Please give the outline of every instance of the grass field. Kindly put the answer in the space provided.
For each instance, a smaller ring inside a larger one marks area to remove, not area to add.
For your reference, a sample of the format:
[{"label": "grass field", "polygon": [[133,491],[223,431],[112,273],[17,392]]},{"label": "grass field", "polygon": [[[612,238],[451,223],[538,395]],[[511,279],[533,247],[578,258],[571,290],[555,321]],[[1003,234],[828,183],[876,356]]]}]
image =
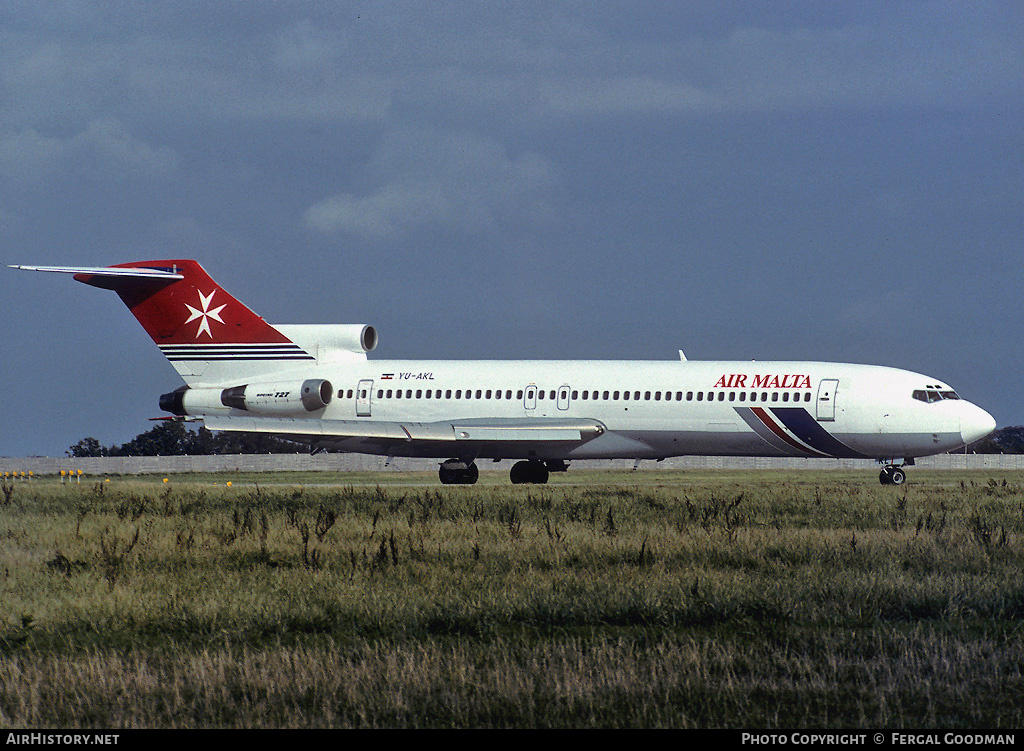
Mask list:
[{"label": "grass field", "polygon": [[915,472],[903,488],[882,487],[871,472],[569,472],[544,487],[511,487],[504,474],[484,474],[476,487],[442,487],[428,474],[190,476],[62,485],[55,479],[8,485],[0,497],[0,727],[431,727],[1020,728],[1024,719],[1024,472]]}]

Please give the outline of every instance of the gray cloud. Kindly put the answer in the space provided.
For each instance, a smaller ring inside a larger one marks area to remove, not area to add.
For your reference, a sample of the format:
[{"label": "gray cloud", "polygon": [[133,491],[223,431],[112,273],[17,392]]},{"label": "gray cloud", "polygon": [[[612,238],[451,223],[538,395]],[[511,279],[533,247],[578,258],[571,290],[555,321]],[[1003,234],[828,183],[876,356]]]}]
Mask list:
[{"label": "gray cloud", "polygon": [[453,230],[475,232],[492,231],[502,224],[525,221],[532,223],[543,221],[547,214],[546,202],[549,192],[558,182],[552,165],[539,154],[528,152],[510,157],[496,140],[477,135],[403,131],[386,137],[373,157],[369,168],[376,185],[365,193],[343,192],[318,201],[305,212],[304,221],[308,228],[324,234],[348,233],[370,238],[385,238],[413,230],[420,226],[438,226]]},{"label": "gray cloud", "polygon": [[53,175],[75,169],[84,170],[94,177],[113,179],[129,179],[165,176],[173,172],[180,164],[180,156],[172,149],[165,146],[153,146],[131,134],[123,124],[115,118],[90,121],[82,132],[63,138],[42,135],[34,129],[28,128],[0,135],[0,168],[5,179],[12,179],[22,182],[41,183]]}]

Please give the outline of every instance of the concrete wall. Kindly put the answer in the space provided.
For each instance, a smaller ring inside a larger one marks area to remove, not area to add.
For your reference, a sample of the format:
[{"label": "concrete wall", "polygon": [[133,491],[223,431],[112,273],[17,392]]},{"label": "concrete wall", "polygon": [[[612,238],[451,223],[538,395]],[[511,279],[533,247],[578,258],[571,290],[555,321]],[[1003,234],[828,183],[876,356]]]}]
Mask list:
[{"label": "concrete wall", "polygon": [[[383,457],[353,454],[279,454],[275,455],[245,455],[88,458],[50,458],[42,457],[14,458],[0,457],[0,472],[32,472],[36,475],[57,474],[61,470],[82,470],[85,475],[153,474],[235,472],[311,471],[340,472],[385,470]],[[660,462],[641,461],[641,469],[853,469],[870,469],[878,467],[872,460],[834,459],[711,457],[677,457]],[[918,459],[917,467],[930,469],[1024,469],[1024,455],[948,454]],[[435,460],[395,458],[387,471],[436,471],[439,462]],[[571,468],[632,468],[633,462],[628,460],[574,461]],[[498,470],[507,473],[513,462],[482,461],[479,465],[482,471]]]}]

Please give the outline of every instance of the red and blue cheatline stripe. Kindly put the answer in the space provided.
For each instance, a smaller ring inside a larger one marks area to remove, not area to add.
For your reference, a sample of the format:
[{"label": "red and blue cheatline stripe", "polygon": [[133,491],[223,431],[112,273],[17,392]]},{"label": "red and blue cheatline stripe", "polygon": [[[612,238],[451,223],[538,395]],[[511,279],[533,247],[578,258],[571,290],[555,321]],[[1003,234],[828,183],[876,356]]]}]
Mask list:
[{"label": "red and blue cheatline stripe", "polygon": [[735,407],[736,411],[753,430],[770,444],[788,453],[795,451],[803,455],[810,456],[844,458],[870,458],[851,448],[837,439],[820,425],[808,411],[801,407]]}]

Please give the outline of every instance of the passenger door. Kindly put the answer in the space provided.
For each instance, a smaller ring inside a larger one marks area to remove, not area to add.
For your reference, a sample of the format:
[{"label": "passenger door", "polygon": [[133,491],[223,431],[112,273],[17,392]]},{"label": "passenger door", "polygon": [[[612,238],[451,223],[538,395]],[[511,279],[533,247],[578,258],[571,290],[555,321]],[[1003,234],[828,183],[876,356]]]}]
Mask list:
[{"label": "passenger door", "polygon": [[368,379],[359,381],[356,393],[356,416],[367,417],[371,417],[371,404],[373,381],[372,379]]},{"label": "passenger door", "polygon": [[835,400],[839,382],[838,379],[824,379],[820,382],[817,396],[816,417],[817,421],[835,421]]}]

